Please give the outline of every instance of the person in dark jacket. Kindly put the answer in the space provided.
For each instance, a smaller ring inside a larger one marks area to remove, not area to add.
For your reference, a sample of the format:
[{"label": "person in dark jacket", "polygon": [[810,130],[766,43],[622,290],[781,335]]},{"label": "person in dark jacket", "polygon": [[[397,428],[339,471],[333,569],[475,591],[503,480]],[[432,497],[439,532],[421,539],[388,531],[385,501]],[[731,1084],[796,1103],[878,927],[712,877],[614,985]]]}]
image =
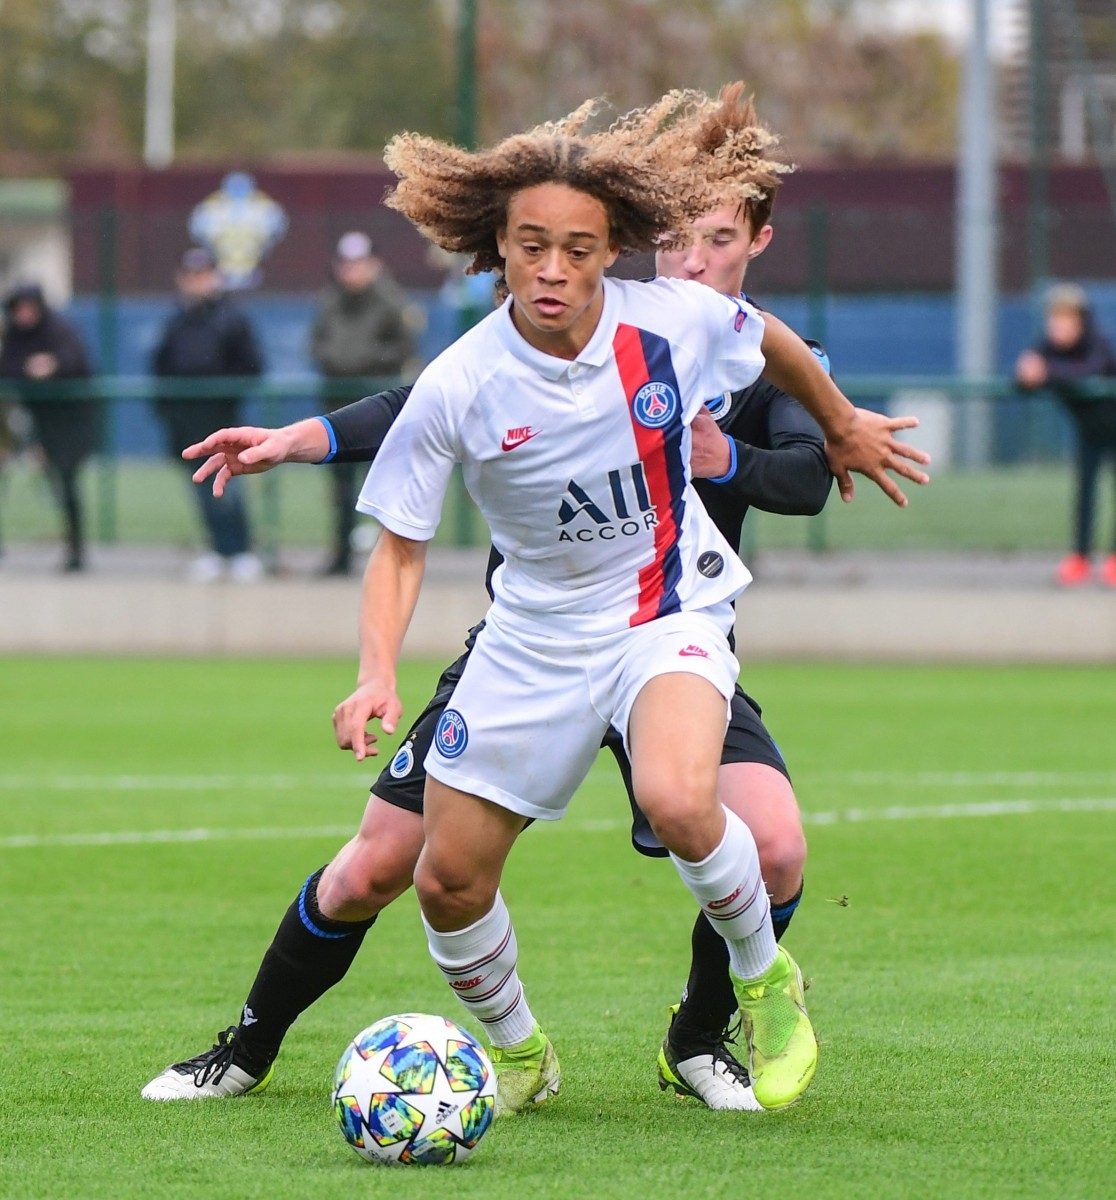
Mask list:
[{"label": "person in dark jacket", "polygon": [[[367,233],[355,231],[343,234],[337,245],[332,267],[333,281],[320,299],[311,335],[312,358],[317,369],[329,379],[398,376],[414,352],[414,341],[406,319],[406,299],[377,254]],[[344,575],[351,570],[351,536],[356,520],[355,500],[362,474],[354,464],[337,463],[330,466],[334,516],[333,551],[323,574]],[[352,400],[352,396],[332,398],[326,405],[328,412]]]},{"label": "person in dark jacket", "polygon": [[[1064,284],[1052,288],[1046,298],[1043,336],[1037,346],[1022,353],[1014,371],[1017,383],[1025,389],[1048,388],[1061,401],[1074,422],[1077,442],[1075,522],[1073,551],[1060,563],[1056,578],[1061,586],[1078,586],[1091,578],[1096,486],[1103,459],[1111,458],[1116,468],[1116,377],[1110,395],[1097,397],[1085,384],[1116,376],[1116,354],[1097,327],[1085,292],[1076,285]],[[1112,552],[1103,561],[1099,573],[1102,583],[1116,588],[1116,540]]]},{"label": "person in dark jacket", "polygon": [[[262,358],[250,321],[226,296],[216,261],[208,250],[194,247],[185,253],[175,279],[181,304],[165,325],[151,362],[154,375],[165,378],[218,377],[252,378],[262,373]],[[246,510],[240,496],[230,496],[231,504],[218,505],[204,489],[195,489],[211,549],[192,564],[191,575],[199,581],[211,581],[226,575],[241,583],[259,578],[264,572],[259,558],[252,552]],[[217,425],[237,422],[241,398],[238,394],[196,397],[187,392],[180,396],[160,392],[156,409],[163,425],[169,454],[181,464],[181,451]]]},{"label": "person in dark jacket", "polygon": [[24,285],[11,292],[4,303],[5,329],[0,357],[0,377],[21,381],[20,396],[27,404],[45,460],[48,476],[64,517],[67,552],[63,570],[80,571],[85,563],[84,524],[79,484],[79,467],[96,448],[99,438],[97,402],[88,398],[58,399],[36,396],[36,385],[56,380],[89,378],[91,371],[86,347],[76,327],[51,309],[38,285]]}]

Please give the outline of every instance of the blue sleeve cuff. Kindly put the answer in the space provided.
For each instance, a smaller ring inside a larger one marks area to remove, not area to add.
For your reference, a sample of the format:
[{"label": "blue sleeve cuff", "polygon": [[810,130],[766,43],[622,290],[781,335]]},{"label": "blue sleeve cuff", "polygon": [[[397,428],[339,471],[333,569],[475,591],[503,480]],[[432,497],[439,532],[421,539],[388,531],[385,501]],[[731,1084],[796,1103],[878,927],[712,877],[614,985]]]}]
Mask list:
[{"label": "blue sleeve cuff", "polygon": [[321,422],[327,432],[330,448],[328,454],[320,461],[319,465],[330,463],[335,458],[338,449],[335,432],[330,421],[324,416],[318,416],[314,418]]},{"label": "blue sleeve cuff", "polygon": [[737,445],[735,439],[725,435],[726,441],[728,442],[730,450],[730,465],[728,471],[720,477],[710,479],[709,482],[713,484],[723,484],[731,480],[736,473],[738,465],[738,458]]}]

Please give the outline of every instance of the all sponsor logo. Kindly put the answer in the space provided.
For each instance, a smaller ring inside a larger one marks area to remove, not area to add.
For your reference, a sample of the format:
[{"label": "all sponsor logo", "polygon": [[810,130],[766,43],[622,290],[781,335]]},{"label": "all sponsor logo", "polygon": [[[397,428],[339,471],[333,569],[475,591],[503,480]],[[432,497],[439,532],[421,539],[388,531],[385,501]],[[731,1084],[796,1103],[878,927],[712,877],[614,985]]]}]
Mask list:
[{"label": "all sponsor logo", "polygon": [[413,744],[409,741],[401,746],[390,764],[389,773],[392,777],[398,779],[403,778],[411,772],[414,762]]},{"label": "all sponsor logo", "polygon": [[637,391],[632,403],[632,409],[635,420],[641,425],[650,429],[662,429],[677,418],[681,410],[681,405],[677,394],[670,384],[660,381],[651,381],[644,385]]},{"label": "all sponsor logo", "polygon": [[709,578],[715,578],[721,574],[724,568],[724,560],[722,555],[712,550],[701,554],[697,561],[697,570],[703,576]]},{"label": "all sponsor logo", "polygon": [[435,730],[434,745],[442,757],[449,759],[458,758],[464,751],[468,742],[468,730],[464,719],[458,711],[447,708],[440,717]]},{"label": "all sponsor logo", "polygon": [[734,330],[738,333],[742,330],[747,318],[747,312],[743,309],[739,309],[734,319]]},{"label": "all sponsor logo", "polygon": [[457,991],[464,991],[472,989],[481,983],[484,979],[484,975],[479,975],[470,979],[454,981],[450,983],[451,988]]},{"label": "all sponsor logo", "polygon": [[529,426],[509,428],[501,443],[501,451],[508,452],[517,448],[538,435],[538,431]]},{"label": "all sponsor logo", "polygon": [[638,461],[627,468],[607,472],[607,496],[604,486],[596,486],[593,494],[575,480],[570,481],[558,509],[559,542],[573,542],[613,541],[618,538],[631,537],[656,527],[658,523],[656,511],[650,499],[643,463]]}]

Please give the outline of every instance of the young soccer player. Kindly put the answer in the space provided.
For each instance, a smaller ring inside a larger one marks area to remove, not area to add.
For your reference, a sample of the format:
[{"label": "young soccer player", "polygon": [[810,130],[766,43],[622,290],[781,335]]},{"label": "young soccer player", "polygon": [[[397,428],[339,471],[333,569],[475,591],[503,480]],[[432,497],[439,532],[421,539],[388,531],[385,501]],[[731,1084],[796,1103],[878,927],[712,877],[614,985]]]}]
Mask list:
[{"label": "young soccer player", "polygon": [[[213,1051],[171,1068],[146,1090],[162,1097],[238,1094],[261,1082],[291,1020],[344,973],[375,913],[407,884],[421,838],[418,819],[406,810],[421,808],[422,760],[444,703],[460,672],[461,661],[445,673],[433,701],[415,723],[399,755],[376,783],[360,833],[325,870],[314,875],[278,931],[253,986],[240,1028]],[[818,430],[793,402],[763,381],[745,392],[718,398],[724,435],[710,419],[703,438],[695,431],[694,460],[698,473],[728,475],[720,456],[739,458],[732,477],[706,487],[706,501],[734,543],[749,502],[776,511],[816,511],[825,500],[829,478]],[[749,702],[737,688],[720,781],[738,812],[751,802],[748,820],[760,834],[761,862],[776,903],[777,930],[789,921],[800,886],[804,845],[796,807],[782,760]],[[694,935],[694,965],[683,1011],[672,1026],[660,1058],[661,1078],[716,1107],[755,1107],[746,1075],[723,1048],[724,1027],[735,1006],[722,939],[700,918]],[[407,393],[397,392],[363,401],[332,417],[332,428],[313,420],[278,431],[251,429],[221,432],[194,448],[196,456],[223,445],[232,471],[261,468],[235,457],[250,445],[266,467],[281,461],[321,461],[336,433],[340,455],[353,459],[371,458]],[[660,270],[695,277],[731,294],[739,292],[747,262],[767,244],[775,178],[770,175],[747,206],[701,219],[699,240],[683,256],[660,256]],[[737,87],[726,92],[711,122],[719,143],[747,132],[763,141],[753,114]],[[734,167],[741,181],[762,176],[760,145],[738,156]],[[338,936],[330,941],[327,928],[311,935],[307,907]],[[218,467],[217,459],[197,474],[201,477]],[[638,842],[648,840],[643,821]]]},{"label": "young soccer player", "polygon": [[[890,431],[858,432],[865,424],[807,348],[780,322],[762,319],[750,305],[686,283],[620,284],[603,276],[622,249],[645,249],[732,191],[722,180],[696,177],[685,122],[659,129],[686,101],[670,98],[591,139],[555,129],[535,130],[475,156],[426,138],[402,136],[389,145],[387,159],[401,180],[391,202],[442,249],[472,252],[476,269],[501,266],[510,299],[426,368],[370,471],[359,505],[384,527],[365,576],[358,688],[334,713],[337,741],[363,759],[372,717],[391,733],[400,715],[394,670],[453,465],[458,462],[505,561],[493,576],[495,599],[426,757],[425,842],[414,876],[431,952],[456,994],[484,1024],[503,1055],[535,1066],[540,1095],[548,1089],[552,1050],[531,1014],[518,981],[514,932],[498,889],[504,859],[528,819],[560,819],[610,725],[625,738],[637,801],[686,884],[727,945],[756,1099],[767,1109],[795,1101],[813,1077],[817,1054],[796,964],[775,941],[754,840],[746,825],[717,799],[717,769],[737,667],[728,642],[733,600],[750,578],[693,495],[689,482],[690,426],[707,398],[756,380],[767,356],[769,375],[813,410],[831,441],[877,480],[896,461]],[[650,155],[638,140],[654,128]]]}]

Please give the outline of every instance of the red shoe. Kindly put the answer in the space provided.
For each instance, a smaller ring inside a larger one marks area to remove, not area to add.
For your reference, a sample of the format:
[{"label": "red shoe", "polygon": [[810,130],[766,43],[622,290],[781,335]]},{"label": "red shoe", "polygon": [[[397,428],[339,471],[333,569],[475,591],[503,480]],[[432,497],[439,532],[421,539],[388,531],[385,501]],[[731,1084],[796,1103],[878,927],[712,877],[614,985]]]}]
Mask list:
[{"label": "red shoe", "polygon": [[1100,577],[1102,582],[1107,586],[1116,588],[1116,554],[1112,554],[1105,559],[1100,570]]},{"label": "red shoe", "polygon": [[1088,581],[1091,573],[1091,566],[1089,560],[1085,555],[1074,553],[1065,557],[1061,563],[1056,574],[1056,580],[1059,585],[1065,587],[1070,587],[1082,585]]}]

